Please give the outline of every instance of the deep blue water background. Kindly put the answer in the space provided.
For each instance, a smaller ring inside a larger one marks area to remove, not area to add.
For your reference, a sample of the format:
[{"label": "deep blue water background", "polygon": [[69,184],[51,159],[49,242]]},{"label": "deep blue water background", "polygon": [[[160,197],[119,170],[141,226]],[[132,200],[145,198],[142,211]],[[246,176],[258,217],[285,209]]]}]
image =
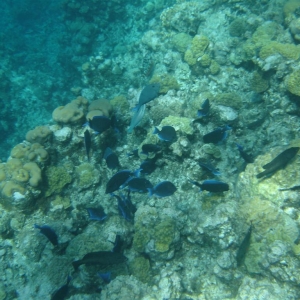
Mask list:
[{"label": "deep blue water background", "polygon": [[1,129],[2,137],[0,143],[0,159],[6,160],[12,147],[23,140],[27,131],[38,125],[47,124],[51,117],[51,113],[56,106],[66,103],[72,99],[70,88],[79,84],[81,75],[78,71],[78,64],[85,59],[84,52],[80,57],[75,55],[72,44],[72,36],[67,33],[65,14],[61,0],[47,1],[26,0],[22,1],[0,1],[0,10],[1,14],[0,23],[0,73]]}]

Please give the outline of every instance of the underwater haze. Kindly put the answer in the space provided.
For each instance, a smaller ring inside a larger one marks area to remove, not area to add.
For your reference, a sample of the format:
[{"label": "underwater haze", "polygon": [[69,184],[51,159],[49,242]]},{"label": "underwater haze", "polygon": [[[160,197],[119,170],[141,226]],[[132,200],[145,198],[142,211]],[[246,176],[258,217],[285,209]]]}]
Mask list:
[{"label": "underwater haze", "polygon": [[0,121],[2,135],[0,153],[0,300],[19,299],[70,299],[213,300],[300,299],[300,155],[300,0],[197,0],[193,1],[175,0],[57,0],[51,1],[29,0],[18,1],[4,0],[0,3],[1,16],[0,51]]}]

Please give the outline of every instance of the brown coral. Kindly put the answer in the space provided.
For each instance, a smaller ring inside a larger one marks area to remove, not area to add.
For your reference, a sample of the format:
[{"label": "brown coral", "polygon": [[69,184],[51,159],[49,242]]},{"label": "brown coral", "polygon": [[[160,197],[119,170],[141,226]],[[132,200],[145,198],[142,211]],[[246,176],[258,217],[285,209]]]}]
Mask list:
[{"label": "brown coral", "polygon": [[95,116],[103,116],[110,117],[112,112],[112,106],[110,102],[108,100],[104,99],[98,99],[94,101],[89,105],[88,110],[89,111],[86,117],[87,120],[91,119]]},{"label": "brown coral", "polygon": [[38,143],[42,144],[45,143],[51,134],[52,133],[48,126],[37,126],[32,130],[28,131],[26,135],[26,140],[30,142],[31,143]]},{"label": "brown coral", "polygon": [[64,106],[60,106],[55,109],[52,114],[52,119],[58,123],[67,124],[72,123],[70,124],[78,123],[83,119],[86,109],[88,101],[83,96],[82,98],[81,96],[76,98],[76,99]]}]

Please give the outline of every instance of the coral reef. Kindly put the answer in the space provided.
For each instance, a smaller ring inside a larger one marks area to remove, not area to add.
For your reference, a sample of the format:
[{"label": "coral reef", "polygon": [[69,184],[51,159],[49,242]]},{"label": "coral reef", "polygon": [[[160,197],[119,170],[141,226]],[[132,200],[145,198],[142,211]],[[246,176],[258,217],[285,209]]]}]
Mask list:
[{"label": "coral reef", "polygon": [[60,106],[55,109],[52,114],[52,117],[54,121],[61,124],[78,123],[82,122],[83,119],[87,108],[88,101],[83,97],[77,97],[76,99],[64,106]]},{"label": "coral reef", "polygon": [[[17,140],[10,140],[10,157],[0,162],[0,271],[2,275],[0,299],[15,299],[17,294],[29,299],[46,298],[65,283],[68,273],[72,276],[66,298],[75,299],[218,299],[298,299],[300,294],[299,197],[299,155],[295,156],[286,166],[267,177],[258,179],[256,175],[281,152],[289,146],[299,146],[299,64],[298,25],[299,1],[199,1],[145,0],[123,1],[65,0],[62,6],[64,26],[69,34],[55,36],[70,53],[68,72],[62,74],[72,83],[65,85],[55,76],[51,80],[32,66],[34,72],[26,72],[23,65],[13,70],[13,58],[1,57],[0,86],[5,105],[1,112],[1,123],[7,139],[10,126],[26,125]],[[130,176],[148,180],[157,189],[162,181],[171,181],[177,191],[166,197],[131,191],[124,181],[113,195],[106,194],[106,185],[119,170],[130,170]],[[159,96],[147,102],[143,118],[130,135],[125,132],[132,116],[131,109],[138,103],[141,89],[150,83],[160,83]],[[110,257],[121,254],[127,259],[119,264],[87,263],[74,270],[71,263],[100,251]],[[85,134],[84,123],[96,115],[112,118],[113,127],[99,134]],[[215,144],[204,144],[203,135],[230,124],[226,138]],[[162,141],[153,133],[155,126],[161,130],[163,126],[173,126],[177,138],[171,142]],[[103,157],[108,146],[118,158],[121,168],[112,170]],[[22,116],[26,106],[34,118],[45,107],[52,112],[52,119],[43,115],[28,124]],[[215,185],[215,179],[227,184],[229,191],[198,191],[205,184]],[[16,13],[17,20],[29,28],[21,37],[32,37],[31,18],[25,18],[30,11],[26,9],[26,15]],[[54,245],[37,230],[36,226],[56,232],[59,245]],[[111,281],[108,285],[96,273],[111,273]],[[143,146],[147,144],[160,150],[144,153]],[[53,58],[52,65],[63,63],[64,56]],[[105,218],[90,215],[91,210],[104,214]],[[14,59],[21,62],[25,55],[19,52]],[[254,157],[254,162],[245,161],[246,153]],[[1,52],[12,47],[3,43]],[[19,108],[21,113],[10,114],[10,105],[14,112]],[[75,95],[76,99],[68,103],[63,102]],[[150,172],[144,170],[145,163],[151,166]],[[204,115],[202,106],[210,102]],[[46,42],[43,49],[54,49]],[[13,101],[14,97],[27,100],[20,102]],[[11,26],[3,13],[3,22]],[[30,16],[39,17],[35,9]],[[53,35],[46,35],[53,44]],[[76,71],[83,77],[76,80]],[[39,27],[45,35],[48,29]]]}]

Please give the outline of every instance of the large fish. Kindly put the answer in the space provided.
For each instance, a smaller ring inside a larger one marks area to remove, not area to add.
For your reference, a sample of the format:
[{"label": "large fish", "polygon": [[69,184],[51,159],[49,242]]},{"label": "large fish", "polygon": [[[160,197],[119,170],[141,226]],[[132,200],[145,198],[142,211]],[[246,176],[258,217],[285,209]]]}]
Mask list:
[{"label": "large fish", "polygon": [[153,83],[145,86],[141,92],[139,97],[139,101],[134,110],[139,110],[141,106],[151,101],[157,97],[159,95],[160,85],[159,83]]},{"label": "large fish", "polygon": [[132,118],[131,121],[129,128],[127,130],[128,133],[132,133],[134,128],[139,124],[143,117],[145,112],[145,105],[141,105],[135,112],[135,113]]},{"label": "large fish", "polygon": [[266,170],[256,175],[257,178],[261,178],[265,176],[273,175],[276,172],[281,169],[284,169],[291,160],[295,157],[298,152],[300,147],[292,147],[285,150],[272,160],[272,161],[262,167]]},{"label": "large fish", "polygon": [[82,259],[75,261],[72,262],[73,266],[75,270],[78,270],[79,266],[84,264],[87,265],[100,265],[103,267],[109,266],[115,264],[119,264],[124,262],[128,259],[121,253],[108,251],[99,251],[97,252],[92,252],[85,255]]}]

